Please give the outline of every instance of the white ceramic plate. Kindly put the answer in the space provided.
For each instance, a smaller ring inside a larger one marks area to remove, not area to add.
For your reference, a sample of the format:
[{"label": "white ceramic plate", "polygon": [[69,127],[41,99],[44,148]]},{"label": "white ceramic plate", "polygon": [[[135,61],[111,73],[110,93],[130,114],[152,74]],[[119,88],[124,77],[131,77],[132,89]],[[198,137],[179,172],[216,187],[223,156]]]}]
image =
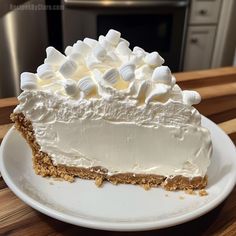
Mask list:
[{"label": "white ceramic plate", "polygon": [[139,186],[125,185],[121,185],[115,186],[106,182],[102,188],[97,188],[93,181],[82,180],[78,180],[74,183],[63,182],[37,176],[32,169],[31,150],[23,139],[13,127],[5,137],[2,143],[0,155],[0,164],[2,175],[7,184],[16,195],[26,203],[37,210],[45,214],[60,220],[77,225],[86,227],[106,230],[127,231],[147,230],[167,227],[179,224],[196,218],[206,213],[221,203],[229,194],[235,185],[236,175],[236,151],[235,147],[229,138],[219,127],[209,120],[203,117],[203,125],[210,129],[213,141],[214,148],[212,162],[208,172],[209,180],[209,184],[207,188],[208,196],[202,197],[198,195],[188,195],[181,191],[177,192],[167,192],[160,188],[156,188],[146,191]]}]

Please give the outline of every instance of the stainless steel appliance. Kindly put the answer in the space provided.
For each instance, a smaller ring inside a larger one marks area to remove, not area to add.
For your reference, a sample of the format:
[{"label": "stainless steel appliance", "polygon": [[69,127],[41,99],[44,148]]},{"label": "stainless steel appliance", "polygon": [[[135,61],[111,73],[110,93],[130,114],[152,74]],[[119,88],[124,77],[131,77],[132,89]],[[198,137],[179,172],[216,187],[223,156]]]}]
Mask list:
[{"label": "stainless steel appliance", "polygon": [[[18,95],[20,92],[20,73],[26,71],[35,72],[38,65],[42,63],[45,56],[45,49],[48,43],[47,36],[46,12],[36,7],[30,10],[30,4],[33,4],[39,7],[45,4],[43,0],[33,0],[29,1],[23,0],[1,0],[0,9],[0,82],[0,97],[9,97]],[[23,8],[27,3],[29,7]]]},{"label": "stainless steel appliance", "polygon": [[130,41],[132,47],[139,45],[147,51],[157,51],[166,59],[166,64],[170,67],[172,71],[179,71],[182,69],[183,55],[183,49],[186,27],[186,23],[189,1],[185,0],[177,1],[179,0],[171,1],[167,0],[163,1],[157,0],[133,0],[129,1],[123,0],[103,1],[89,0],[85,1],[75,0],[64,0],[65,7],[63,13],[63,29],[64,47],[86,37],[96,38],[100,35],[105,34],[111,27],[121,32],[123,37]]}]

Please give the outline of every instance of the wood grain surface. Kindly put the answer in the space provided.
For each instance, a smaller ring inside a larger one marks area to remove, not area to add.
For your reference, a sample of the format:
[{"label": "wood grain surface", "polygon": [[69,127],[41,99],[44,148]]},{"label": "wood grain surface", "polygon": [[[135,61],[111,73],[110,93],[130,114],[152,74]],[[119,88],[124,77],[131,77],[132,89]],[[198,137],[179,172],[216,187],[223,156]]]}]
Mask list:
[{"label": "wood grain surface", "polygon": [[[65,235],[111,235],[115,236],[122,235],[132,236],[155,235],[207,235],[236,236],[236,187],[226,200],[216,208],[207,214],[197,219],[184,224],[164,229],[145,232],[114,232],[94,230],[75,226],[55,220],[36,211],[17,198],[6,185],[3,179],[0,176],[0,235],[6,235],[15,236],[22,235],[26,236]],[[201,103],[197,107],[201,113],[215,121],[230,137],[236,144],[236,67],[233,67],[210,70],[182,73],[175,74],[177,81],[183,89],[194,89],[200,92],[203,99]],[[17,104],[17,98],[10,98],[6,99],[0,99],[0,142],[12,125],[9,119],[9,115]]]}]

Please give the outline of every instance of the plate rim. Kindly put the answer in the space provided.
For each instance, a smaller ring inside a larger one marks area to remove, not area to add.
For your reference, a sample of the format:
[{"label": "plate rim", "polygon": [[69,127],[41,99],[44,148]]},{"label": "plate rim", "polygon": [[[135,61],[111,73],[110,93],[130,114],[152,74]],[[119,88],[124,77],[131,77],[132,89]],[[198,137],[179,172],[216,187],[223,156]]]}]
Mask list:
[{"label": "plate rim", "polygon": [[[225,200],[226,197],[230,194],[233,189],[235,185],[236,179],[236,172],[234,175],[234,180],[229,181],[224,189],[223,193],[219,195],[215,198],[192,212],[182,215],[167,219],[160,220],[156,220],[145,222],[117,222],[119,223],[95,220],[91,220],[83,218],[72,216],[49,207],[44,205],[36,200],[32,198],[18,188],[11,179],[6,168],[5,169],[3,153],[4,148],[9,139],[15,130],[14,125],[7,133],[4,137],[1,144],[0,149],[0,169],[2,177],[8,186],[15,195],[28,205],[34,209],[44,214],[61,221],[75,225],[90,228],[102,230],[121,231],[141,231],[157,229],[165,228],[181,224],[190,221],[199,217],[207,213],[216,207]],[[203,116],[206,120],[214,125],[225,137],[232,147],[232,149],[235,147],[232,141],[219,126],[214,123],[214,122]],[[236,149],[234,149],[235,153],[236,155]],[[236,157],[235,162],[236,164]]]}]

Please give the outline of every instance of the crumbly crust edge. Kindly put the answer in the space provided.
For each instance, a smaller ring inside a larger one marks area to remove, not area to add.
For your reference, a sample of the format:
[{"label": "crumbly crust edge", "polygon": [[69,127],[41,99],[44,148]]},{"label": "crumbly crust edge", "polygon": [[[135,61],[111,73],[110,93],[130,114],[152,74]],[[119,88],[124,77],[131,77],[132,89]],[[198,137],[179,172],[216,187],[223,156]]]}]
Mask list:
[{"label": "crumbly crust edge", "polygon": [[170,191],[179,190],[191,190],[202,189],[206,187],[207,183],[207,176],[203,177],[199,176],[200,177],[188,178],[180,175],[171,177],[167,177],[159,175],[149,174],[121,173],[112,175],[108,175],[107,169],[100,167],[85,168],[81,167],[70,167],[62,165],[54,166],[50,157],[47,153],[40,151],[40,146],[37,142],[35,138],[33,127],[31,121],[26,118],[23,113],[12,113],[10,117],[15,124],[15,128],[18,130],[28,143],[32,150],[33,160],[33,166],[35,173],[44,177],[49,177],[60,178],[73,183],[75,176],[84,179],[95,180],[96,186],[101,186],[104,181],[108,181],[114,184],[127,184],[140,185],[147,190],[152,187],[162,186],[165,189]]}]

